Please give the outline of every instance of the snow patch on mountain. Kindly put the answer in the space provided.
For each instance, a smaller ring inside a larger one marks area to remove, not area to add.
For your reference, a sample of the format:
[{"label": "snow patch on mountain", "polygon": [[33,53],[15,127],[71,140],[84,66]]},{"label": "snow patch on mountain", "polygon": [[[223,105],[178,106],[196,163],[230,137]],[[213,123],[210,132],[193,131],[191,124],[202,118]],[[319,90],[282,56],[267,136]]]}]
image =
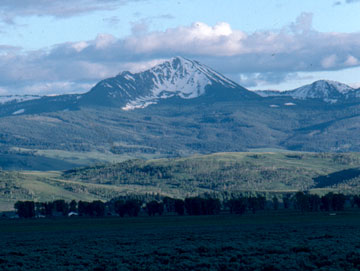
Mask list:
[{"label": "snow patch on mountain", "polygon": [[131,110],[137,108],[143,108],[156,103],[161,99],[166,99],[175,96],[185,99],[191,99],[196,98],[204,94],[207,86],[217,84],[231,88],[235,88],[239,86],[232,81],[208,67],[199,63],[199,62],[186,59],[182,57],[175,57],[144,72],[139,74],[132,74],[128,72],[125,73],[124,78],[133,81],[135,81],[134,77],[138,76],[142,77],[151,78],[150,87],[148,93],[129,101],[122,109],[125,110]]},{"label": "snow patch on mountain", "polygon": [[22,109],[18,110],[12,113],[12,115],[16,115],[21,114],[25,112],[25,109]]}]

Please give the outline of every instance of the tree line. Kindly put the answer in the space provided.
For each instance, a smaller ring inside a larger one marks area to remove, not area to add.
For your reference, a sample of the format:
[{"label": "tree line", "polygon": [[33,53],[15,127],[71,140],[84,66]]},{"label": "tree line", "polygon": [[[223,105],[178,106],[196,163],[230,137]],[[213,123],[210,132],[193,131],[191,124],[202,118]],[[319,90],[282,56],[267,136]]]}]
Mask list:
[{"label": "tree line", "polygon": [[231,198],[222,200],[213,196],[206,195],[193,197],[188,197],[184,199],[176,199],[169,197],[156,197],[156,199],[146,201],[140,196],[113,199],[107,202],[96,200],[91,202],[83,201],[74,201],[68,202],[64,200],[57,200],[50,202],[18,201],[14,206],[18,215],[23,218],[39,217],[62,216],[82,216],[99,217],[106,216],[135,217],[142,213],[151,216],[167,214],[188,215],[215,215],[221,212],[228,212],[232,214],[243,214],[247,212],[254,213],[261,210],[293,209],[303,212],[336,211],[344,211],[347,200],[351,207],[360,207],[360,196],[356,195],[350,196],[346,196],[340,193],[334,193],[330,192],[323,196],[301,192],[283,195],[281,199],[275,196],[270,200],[261,195],[253,196],[232,196]]}]

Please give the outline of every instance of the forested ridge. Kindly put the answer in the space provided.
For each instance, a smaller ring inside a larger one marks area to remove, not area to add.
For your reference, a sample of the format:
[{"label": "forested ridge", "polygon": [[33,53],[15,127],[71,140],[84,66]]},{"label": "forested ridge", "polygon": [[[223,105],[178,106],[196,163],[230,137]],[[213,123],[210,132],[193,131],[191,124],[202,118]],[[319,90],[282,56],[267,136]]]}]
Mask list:
[{"label": "forested ridge", "polygon": [[12,209],[15,201],[22,200],[47,201],[56,199],[92,201],[96,200],[107,201],[113,198],[126,195],[136,195],[157,194],[182,199],[189,196],[194,196],[205,193],[214,193],[219,194],[228,193],[247,194],[266,193],[270,195],[300,191],[309,191],[322,195],[328,192],[340,192],[346,194],[360,193],[360,155],[356,153],[346,153],[340,154],[326,153],[282,152],[245,152],[241,153],[219,153],[208,155],[200,155],[182,158],[144,160],[138,159],[117,163],[106,163],[64,171],[48,172],[20,171],[0,171],[0,206],[2,210]]},{"label": "forested ridge", "polygon": [[[196,156],[187,158],[163,159],[146,161],[137,159],[115,164],[107,164],[70,170],[64,172],[62,176],[66,179],[77,180],[82,182],[107,184],[116,186],[125,185],[169,186],[185,190],[199,188],[216,191],[226,191],[247,190],[251,191],[262,190],[306,190],[317,187],[331,187],[346,180],[353,180],[360,175],[360,171],[356,169],[360,167],[360,156],[356,154],[299,153],[220,153],[215,155]],[[339,171],[331,183],[327,182],[326,175]],[[348,175],[350,170],[352,174],[350,179]],[[326,182],[320,185],[322,181]]]}]

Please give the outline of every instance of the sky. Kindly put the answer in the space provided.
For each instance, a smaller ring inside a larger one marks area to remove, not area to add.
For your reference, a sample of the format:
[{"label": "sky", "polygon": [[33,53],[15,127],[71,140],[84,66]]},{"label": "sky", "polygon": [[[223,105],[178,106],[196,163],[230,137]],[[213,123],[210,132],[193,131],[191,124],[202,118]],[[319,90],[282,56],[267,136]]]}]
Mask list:
[{"label": "sky", "polygon": [[222,73],[243,86],[253,90],[263,89],[288,90],[322,79],[339,81],[354,87],[360,87],[360,0],[176,0],[0,0],[0,95],[23,94],[47,95],[52,94],[86,92],[100,80],[114,76],[125,70],[136,72],[144,70],[174,56],[181,56],[201,62]]}]

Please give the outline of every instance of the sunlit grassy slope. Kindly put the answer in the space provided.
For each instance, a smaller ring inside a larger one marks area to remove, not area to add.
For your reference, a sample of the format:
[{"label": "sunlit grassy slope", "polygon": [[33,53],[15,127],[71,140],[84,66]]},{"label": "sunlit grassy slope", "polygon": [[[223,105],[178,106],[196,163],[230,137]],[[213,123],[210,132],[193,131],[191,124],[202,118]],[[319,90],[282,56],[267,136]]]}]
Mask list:
[{"label": "sunlit grassy slope", "polygon": [[320,193],[324,193],[330,190],[340,190],[347,193],[358,193],[360,189],[360,154],[356,153],[342,154],[291,152],[245,152],[241,153],[219,153],[208,155],[201,155],[184,158],[142,160],[130,160],[118,163],[109,163],[64,171],[49,171],[45,172],[33,171],[0,171],[0,209],[10,209],[16,200],[29,200],[44,201],[58,199],[75,200],[92,200],[96,199],[107,200],[120,195],[131,194],[157,193],[175,197],[183,197],[208,192],[215,192],[219,193],[228,192],[272,192],[277,193],[302,190],[310,190]]},{"label": "sunlit grassy slope", "polygon": [[[216,191],[245,191],[304,190],[316,187],[320,184],[315,183],[314,178],[340,171],[357,168],[360,166],[360,154],[334,154],[312,153],[279,152],[273,153],[247,153],[218,153],[210,155],[196,156],[185,158],[149,160],[133,160],[115,164],[108,164],[68,171],[64,173],[63,177],[69,179],[90,183],[101,183],[111,185],[144,185],[159,188],[165,191],[172,190],[178,190],[188,193]],[[337,183],[340,183],[348,178],[347,175]]]}]

